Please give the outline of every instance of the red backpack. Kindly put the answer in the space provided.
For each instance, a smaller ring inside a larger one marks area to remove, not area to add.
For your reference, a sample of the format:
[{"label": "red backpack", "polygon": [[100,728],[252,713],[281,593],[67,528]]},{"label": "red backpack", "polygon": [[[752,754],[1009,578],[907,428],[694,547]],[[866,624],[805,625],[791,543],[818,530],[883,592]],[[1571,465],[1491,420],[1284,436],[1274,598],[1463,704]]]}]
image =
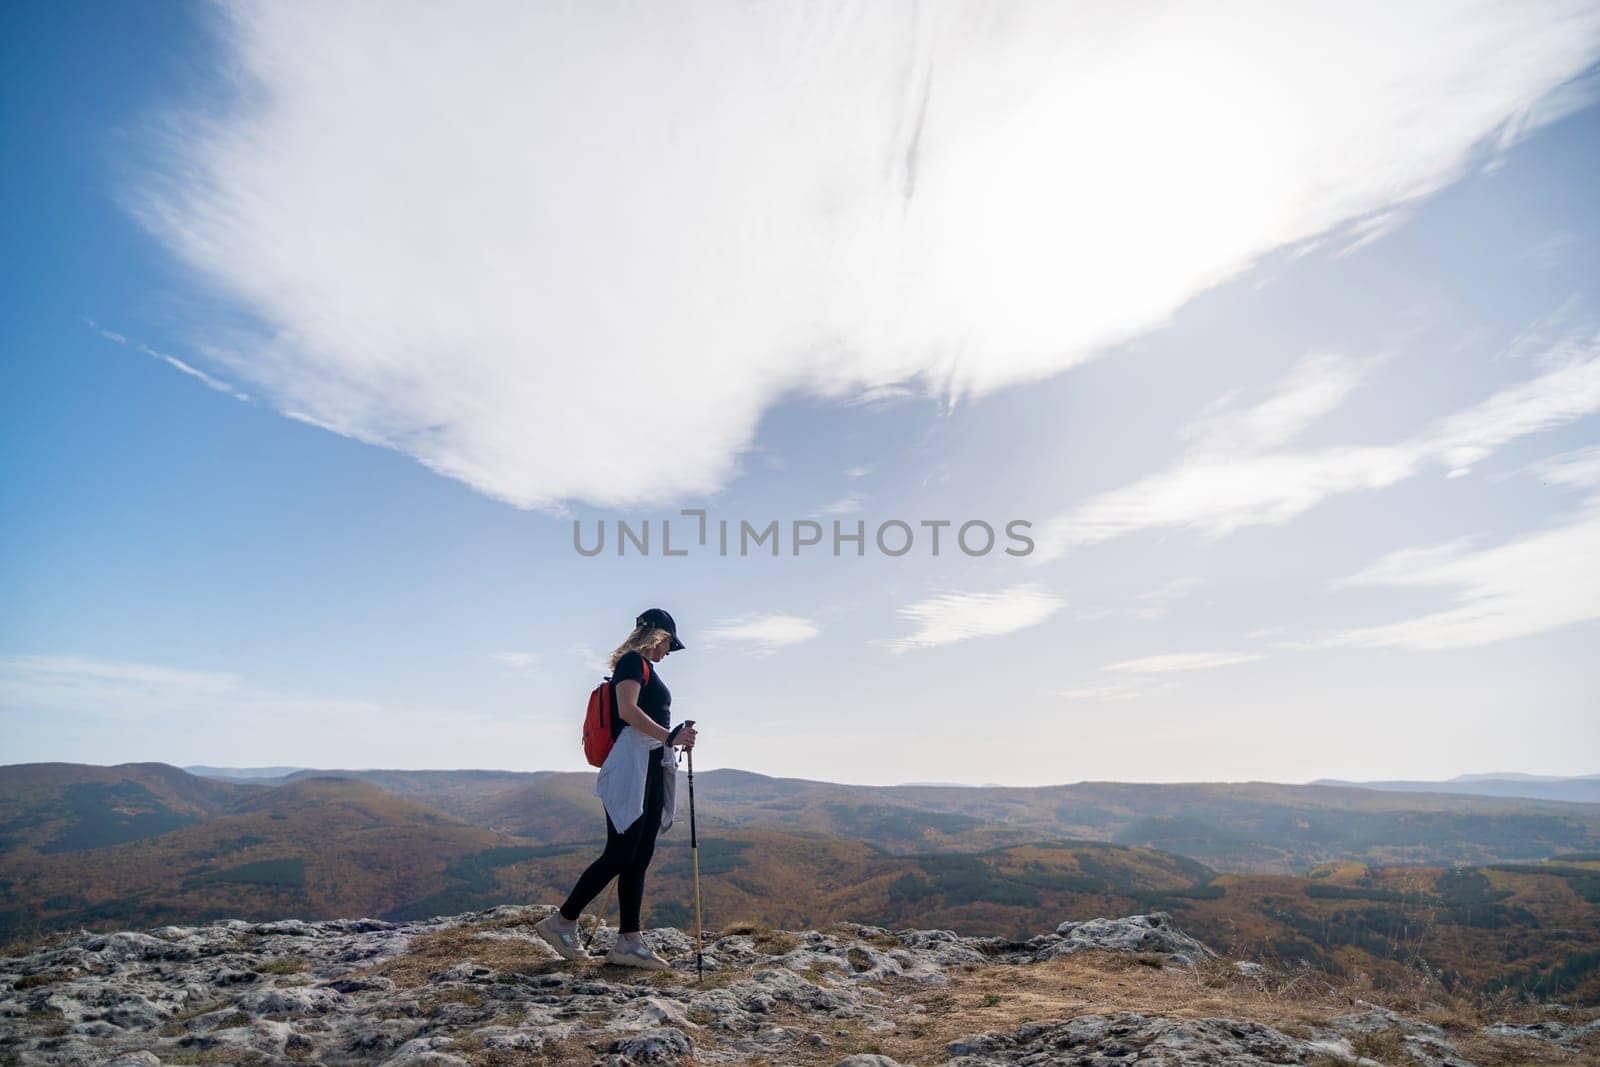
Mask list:
[{"label": "red backpack", "polygon": [[[616,712],[613,681],[609,675],[593,689],[589,697],[583,728],[583,745],[587,760],[592,766],[599,767],[603,765],[614,744],[612,725]],[[643,663],[644,676],[641,685],[641,692],[650,682],[650,664],[647,659]]]}]

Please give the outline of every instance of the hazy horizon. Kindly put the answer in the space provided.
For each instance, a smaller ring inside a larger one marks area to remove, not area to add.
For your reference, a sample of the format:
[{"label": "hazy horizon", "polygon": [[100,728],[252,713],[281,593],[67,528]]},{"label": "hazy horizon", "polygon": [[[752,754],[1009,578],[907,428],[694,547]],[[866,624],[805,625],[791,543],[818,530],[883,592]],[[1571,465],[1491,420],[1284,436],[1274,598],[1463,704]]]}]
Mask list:
[{"label": "hazy horizon", "polygon": [[[1288,785],[1312,785],[1333,779],[1294,781],[1278,779],[1257,779],[1220,781],[1201,779],[1156,780],[1090,778],[1058,782],[1040,786],[1018,786],[995,782],[972,782],[916,780],[888,783],[847,782],[829,779],[784,775],[770,775],[744,767],[714,766],[698,768],[699,771],[732,770],[769,777],[813,781],[827,784],[881,787],[901,787],[914,786],[968,788],[1048,788],[1055,786],[1094,783],[1131,784],[1240,784],[1247,782]],[[533,774],[542,773],[570,773],[570,769],[545,768],[523,771],[487,766],[455,767],[311,767],[307,766],[251,767],[220,765],[169,765],[194,775],[202,771],[235,772],[241,776],[254,772],[280,770],[285,774],[305,771],[410,772],[473,772]],[[1405,781],[1447,784],[1482,780],[1555,782],[1600,779],[1600,773],[1566,776],[1529,775],[1519,772],[1480,772],[1461,774],[1443,779],[1399,779],[1339,780],[1351,784],[1390,781]],[[112,767],[123,764],[86,764],[92,766]]]}]

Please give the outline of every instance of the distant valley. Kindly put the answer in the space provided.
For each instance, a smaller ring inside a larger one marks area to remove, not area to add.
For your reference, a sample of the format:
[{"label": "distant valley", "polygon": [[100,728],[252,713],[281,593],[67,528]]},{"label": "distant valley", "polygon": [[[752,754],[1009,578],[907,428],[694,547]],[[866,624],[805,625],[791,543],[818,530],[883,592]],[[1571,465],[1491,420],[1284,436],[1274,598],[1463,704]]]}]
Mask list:
[{"label": "distant valley", "polygon": [[[1271,784],[1140,785],[1093,783],[1037,789],[843,786],[720,770],[695,775],[705,920],[807,927],[840,920],[1017,936],[1063,919],[1166,909],[1208,942],[1243,955],[1399,976],[1419,958],[1470,985],[1537,989],[1556,996],[1600,997],[1600,805]],[[32,764],[0,768],[0,938],[20,942],[63,927],[136,928],[223,918],[421,917],[514,903],[557,902],[599,848],[603,824],[591,774],[409,771],[295,772],[277,784],[203,778],[163,764]],[[647,893],[647,923],[682,927],[692,922],[686,794],[680,793],[682,824],[663,836]]]},{"label": "distant valley", "polygon": [[[1378,790],[1364,787],[1251,783],[1154,784],[1089,782],[1049,787],[863,786],[770,777],[728,768],[696,774],[698,821],[706,831],[769,830],[795,835],[858,840],[898,856],[932,852],[973,852],[1043,840],[1065,839],[1154,848],[1195,859],[1220,872],[1304,874],[1324,862],[1351,859],[1372,864],[1456,865],[1535,860],[1560,853],[1600,850],[1600,805],[1458,794]],[[592,839],[603,822],[591,772],[413,771],[300,771],[269,784],[331,774],[361,780],[479,827],[547,844]]]}]

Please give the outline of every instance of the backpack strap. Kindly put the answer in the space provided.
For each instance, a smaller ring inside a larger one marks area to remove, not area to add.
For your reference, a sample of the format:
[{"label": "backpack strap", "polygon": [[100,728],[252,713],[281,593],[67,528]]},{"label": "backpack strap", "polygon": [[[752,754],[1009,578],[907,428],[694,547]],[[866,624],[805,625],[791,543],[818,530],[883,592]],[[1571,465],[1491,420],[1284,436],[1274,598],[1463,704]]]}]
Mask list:
[{"label": "backpack strap", "polygon": [[[641,690],[650,683],[650,665],[648,660],[646,660],[641,656],[643,672],[643,679],[641,683]],[[608,674],[605,681],[612,682],[612,677]]]}]

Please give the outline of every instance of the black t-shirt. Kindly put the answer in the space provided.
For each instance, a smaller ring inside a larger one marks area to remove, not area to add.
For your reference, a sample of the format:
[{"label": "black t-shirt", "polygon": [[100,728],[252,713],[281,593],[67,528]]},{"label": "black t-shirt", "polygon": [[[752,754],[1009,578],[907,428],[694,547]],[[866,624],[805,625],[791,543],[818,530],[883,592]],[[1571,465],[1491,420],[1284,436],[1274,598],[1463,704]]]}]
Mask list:
[{"label": "black t-shirt", "polygon": [[[650,664],[650,682],[641,686],[638,701],[640,708],[653,720],[664,727],[670,727],[670,710],[671,694],[662,680],[655,664]],[[620,658],[612,673],[613,684],[626,680],[643,682],[645,661],[639,652],[629,651]],[[613,717],[612,724],[613,742],[619,736],[621,731],[627,724],[618,712]]]}]

